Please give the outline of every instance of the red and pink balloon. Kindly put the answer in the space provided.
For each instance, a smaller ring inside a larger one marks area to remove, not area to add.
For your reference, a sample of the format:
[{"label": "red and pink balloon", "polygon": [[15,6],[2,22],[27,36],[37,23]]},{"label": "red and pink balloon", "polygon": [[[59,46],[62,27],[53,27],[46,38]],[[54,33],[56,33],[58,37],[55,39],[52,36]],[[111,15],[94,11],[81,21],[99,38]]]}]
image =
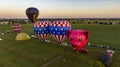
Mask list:
[{"label": "red and pink balloon", "polygon": [[12,28],[13,32],[17,33],[21,31],[21,24],[19,23],[14,23],[12,26]]},{"label": "red and pink balloon", "polygon": [[84,47],[88,40],[89,36],[89,32],[85,30],[68,30],[67,33],[67,37],[74,50],[78,51],[83,47]]},{"label": "red and pink balloon", "polygon": [[50,34],[49,27],[51,23],[50,21],[38,21],[34,23],[34,31],[42,41],[48,40],[47,39]]},{"label": "red and pink balloon", "polygon": [[50,26],[49,30],[50,28],[50,33],[59,44],[61,44],[66,38],[66,32],[67,30],[71,30],[71,25],[68,21],[64,20],[66,21],[60,20],[55,20],[57,21],[53,21],[53,24],[52,22]]}]

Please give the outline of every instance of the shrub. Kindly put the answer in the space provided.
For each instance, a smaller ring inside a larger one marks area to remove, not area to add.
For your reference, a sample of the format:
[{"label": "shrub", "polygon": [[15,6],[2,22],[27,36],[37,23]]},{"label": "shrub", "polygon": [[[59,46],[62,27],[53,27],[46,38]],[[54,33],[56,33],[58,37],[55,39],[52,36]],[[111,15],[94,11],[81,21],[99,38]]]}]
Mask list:
[{"label": "shrub", "polygon": [[89,67],[106,67],[99,61],[90,61],[89,63]]}]

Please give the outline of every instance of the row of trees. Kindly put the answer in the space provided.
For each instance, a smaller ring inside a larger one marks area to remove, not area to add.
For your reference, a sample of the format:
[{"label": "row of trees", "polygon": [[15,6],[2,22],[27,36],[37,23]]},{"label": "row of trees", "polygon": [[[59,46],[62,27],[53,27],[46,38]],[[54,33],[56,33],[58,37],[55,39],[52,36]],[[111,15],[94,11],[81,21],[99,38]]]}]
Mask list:
[{"label": "row of trees", "polygon": [[23,19],[11,19],[7,21],[11,24],[17,23],[24,24],[29,24],[31,22],[29,20]]},{"label": "row of trees", "polygon": [[85,23],[88,24],[94,24],[107,25],[120,24],[120,20],[101,20],[103,21],[99,20],[69,20],[70,23],[75,24]]},{"label": "row of trees", "polygon": [[[120,24],[120,20],[90,20],[86,19],[88,20],[84,19],[68,19],[69,22],[73,24],[85,23],[88,24],[100,24],[107,25]],[[4,20],[0,20],[0,22],[4,21],[8,21],[10,25],[11,24],[16,23],[26,24],[30,24],[31,22],[27,19],[2,19]],[[45,19],[43,20],[47,20],[54,21],[50,19]],[[41,18],[40,20],[42,20]],[[64,18],[64,20],[65,20],[65,19]]]},{"label": "row of trees", "polygon": [[29,20],[25,19],[3,19],[1,20],[0,21],[1,22],[8,22],[8,24],[11,24],[9,25],[16,23],[24,24],[28,24],[31,23]]}]

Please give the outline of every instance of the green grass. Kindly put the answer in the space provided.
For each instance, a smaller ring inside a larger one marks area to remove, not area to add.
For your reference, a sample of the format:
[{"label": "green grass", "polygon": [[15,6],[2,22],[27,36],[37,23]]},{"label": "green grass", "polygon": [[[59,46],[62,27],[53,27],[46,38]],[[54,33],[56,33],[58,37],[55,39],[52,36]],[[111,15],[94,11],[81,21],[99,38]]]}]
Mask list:
[{"label": "green grass", "polygon": [[[15,41],[16,33],[12,32],[9,33],[4,35],[0,35],[0,38],[6,39],[2,41],[0,41],[0,67],[40,67],[44,64],[45,64],[54,59],[57,57],[59,57],[56,61],[53,62],[48,65],[47,67],[104,67],[99,60],[99,57],[103,54],[106,49],[100,48],[91,47],[85,46],[87,47],[84,47],[88,49],[90,53],[86,54],[77,53],[73,52],[71,46],[66,47],[58,46],[53,37],[49,37],[49,39],[56,43],[44,43],[37,39],[33,39],[22,41]],[[89,42],[91,42],[91,44],[98,45],[108,45],[112,47],[114,47],[120,49],[120,27],[119,25],[107,26],[109,25],[104,25],[86,24],[72,24],[72,28],[74,29],[78,29],[89,30],[90,32],[90,37]],[[113,56],[113,61],[110,66],[111,67],[119,67],[120,65],[119,63],[120,59],[120,53],[115,53]],[[33,25],[31,24],[27,24],[29,25],[22,25],[22,32],[28,33],[29,35],[34,34],[35,34],[33,31]],[[7,30],[11,30],[11,26],[7,25],[0,25],[0,32],[4,32]],[[68,42],[67,40],[64,42]],[[64,55],[62,54],[67,53]],[[62,56],[60,57],[58,56]]]},{"label": "green grass", "polygon": [[90,32],[90,37],[89,42],[94,43],[92,44],[103,45],[109,45],[113,47],[120,48],[120,44],[119,46],[120,42],[119,43],[120,38],[120,26],[118,25],[111,26],[107,25],[97,25],[93,24],[95,25],[83,24],[75,24],[77,25],[73,25],[74,29],[80,29],[89,30]]}]

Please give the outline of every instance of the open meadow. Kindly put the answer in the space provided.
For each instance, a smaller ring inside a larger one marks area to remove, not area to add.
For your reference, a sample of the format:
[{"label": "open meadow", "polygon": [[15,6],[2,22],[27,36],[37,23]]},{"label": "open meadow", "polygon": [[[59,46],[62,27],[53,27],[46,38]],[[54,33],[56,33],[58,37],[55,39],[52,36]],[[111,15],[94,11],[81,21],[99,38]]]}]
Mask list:
[{"label": "open meadow", "polygon": [[[87,48],[89,51],[90,52],[86,54],[78,53],[74,53],[71,46],[58,46],[55,40],[50,36],[48,39],[52,41],[51,43],[44,43],[38,39],[33,39],[22,41],[15,41],[16,33],[12,32],[12,29],[10,25],[0,25],[0,33],[5,32],[7,30],[11,30],[11,32],[4,35],[2,35],[0,34],[0,38],[2,38],[5,40],[1,40],[0,43],[0,67],[104,67],[104,66],[99,60],[100,56],[105,52],[106,48],[91,47],[86,45],[85,48]],[[89,24],[84,24],[80,23],[82,24],[72,24],[72,29],[78,29],[89,30],[90,34],[89,42],[93,45],[97,46],[100,45],[109,46],[113,48],[120,49],[120,25],[107,25]],[[113,56],[113,60],[110,66],[111,67],[120,67],[120,52],[117,50],[115,50],[115,54]],[[27,33],[30,35],[36,35],[33,30],[33,24],[22,24],[22,30],[21,32]],[[63,41],[68,43],[68,41],[67,40]]]}]

